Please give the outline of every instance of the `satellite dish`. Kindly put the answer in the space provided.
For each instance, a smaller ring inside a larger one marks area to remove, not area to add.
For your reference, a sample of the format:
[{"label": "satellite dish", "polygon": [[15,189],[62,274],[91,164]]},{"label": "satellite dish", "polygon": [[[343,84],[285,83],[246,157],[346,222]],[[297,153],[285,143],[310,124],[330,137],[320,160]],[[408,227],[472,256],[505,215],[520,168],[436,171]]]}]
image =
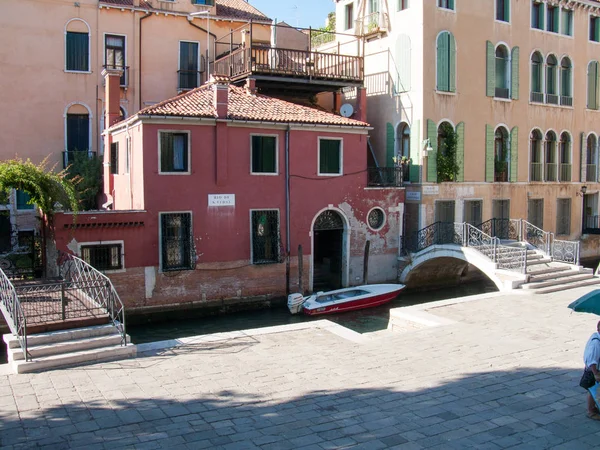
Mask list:
[{"label": "satellite dish", "polygon": [[350,117],[353,113],[354,110],[352,105],[348,103],[344,103],[346,104],[341,105],[340,110],[340,114],[344,117]]}]

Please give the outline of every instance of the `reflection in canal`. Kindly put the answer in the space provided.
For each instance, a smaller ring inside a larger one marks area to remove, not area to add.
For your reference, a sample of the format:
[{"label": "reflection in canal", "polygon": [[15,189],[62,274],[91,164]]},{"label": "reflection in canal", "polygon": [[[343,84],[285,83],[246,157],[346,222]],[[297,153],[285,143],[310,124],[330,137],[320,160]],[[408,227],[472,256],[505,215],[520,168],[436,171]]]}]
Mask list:
[{"label": "reflection in canal", "polygon": [[497,291],[495,284],[488,280],[483,280],[472,283],[430,291],[405,291],[393,301],[380,307],[338,314],[329,314],[321,316],[311,317],[303,315],[291,315],[286,306],[261,310],[240,312],[232,314],[191,319],[181,319],[158,323],[148,323],[128,326],[126,330],[135,344],[200,335],[296,323],[313,320],[327,319],[360,333],[383,330],[388,327],[389,309],[398,307]]}]

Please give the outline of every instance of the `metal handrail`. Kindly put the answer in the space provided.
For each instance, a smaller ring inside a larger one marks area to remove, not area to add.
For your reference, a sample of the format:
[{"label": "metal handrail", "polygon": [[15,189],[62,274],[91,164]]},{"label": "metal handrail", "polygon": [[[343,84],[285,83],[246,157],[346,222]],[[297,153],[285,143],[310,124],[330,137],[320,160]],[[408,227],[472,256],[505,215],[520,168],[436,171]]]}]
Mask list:
[{"label": "metal handrail", "polygon": [[0,268],[0,309],[11,332],[18,340],[24,356],[25,360],[30,360],[27,348],[27,329],[26,318],[22,307],[20,303],[15,289],[4,272]]},{"label": "metal handrail", "polygon": [[67,282],[72,284],[83,291],[90,299],[107,312],[113,325],[119,332],[121,336],[121,345],[127,345],[125,322],[125,311],[124,306],[109,278],[105,275],[81,259],[71,254],[63,253],[61,255],[62,262],[59,267],[62,278]]},{"label": "metal handrail", "polygon": [[528,243],[537,249],[549,256],[551,256],[551,245],[552,233],[545,231],[538,227],[523,219],[521,219],[523,230],[521,236]]}]

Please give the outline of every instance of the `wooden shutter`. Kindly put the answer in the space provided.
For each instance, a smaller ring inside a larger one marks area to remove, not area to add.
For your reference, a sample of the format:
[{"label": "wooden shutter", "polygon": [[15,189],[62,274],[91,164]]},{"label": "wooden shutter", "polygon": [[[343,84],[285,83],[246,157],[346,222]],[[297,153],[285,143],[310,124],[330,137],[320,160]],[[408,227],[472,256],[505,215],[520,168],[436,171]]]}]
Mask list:
[{"label": "wooden shutter", "polygon": [[486,142],[485,165],[485,182],[494,182],[494,130],[492,126],[486,124],[485,133],[486,131]]},{"label": "wooden shutter", "polygon": [[598,65],[597,61],[591,61],[588,66],[588,78],[587,82],[588,86],[588,92],[587,107],[590,109],[597,109],[597,100],[598,70]]},{"label": "wooden shutter", "polygon": [[[513,47],[511,54],[511,98],[515,100],[519,100],[519,58],[520,52],[519,47]],[[507,5],[510,2],[506,2]]]},{"label": "wooden shutter", "polygon": [[580,182],[585,183],[587,178],[586,169],[587,169],[586,164],[586,144],[585,133],[580,133],[580,168],[581,166],[580,173]]},{"label": "wooden shutter", "polygon": [[388,122],[386,125],[386,167],[393,167],[394,165],[393,159],[394,155],[395,138],[395,132],[394,128],[392,124]]},{"label": "wooden shutter", "polygon": [[504,18],[506,22],[510,22],[510,0],[505,0],[504,3]]},{"label": "wooden shutter", "polygon": [[427,162],[427,182],[437,182],[437,128],[435,124],[432,120],[428,119],[427,122],[427,136],[430,141],[430,144],[433,150],[428,153]]},{"label": "wooden shutter", "polygon": [[449,70],[449,32],[443,32],[438,36],[437,45],[437,90],[442,91],[449,91],[449,86],[448,72]]},{"label": "wooden shutter", "polygon": [[495,51],[494,46],[491,41],[487,41],[486,44],[486,96],[491,97],[495,97]]},{"label": "wooden shutter", "polygon": [[457,137],[456,156],[456,160],[458,168],[456,182],[464,182],[464,143],[465,123],[460,121],[456,128]]},{"label": "wooden shutter", "polygon": [[510,135],[510,182],[518,182],[518,127],[516,126],[511,129]]},{"label": "wooden shutter", "polygon": [[409,177],[410,181],[416,183],[420,182],[421,153],[420,125],[420,120],[415,120],[412,125],[410,133],[410,156],[411,160]]},{"label": "wooden shutter", "polygon": [[449,74],[449,92],[456,92],[456,47],[455,40],[454,36],[450,33],[448,33],[449,51],[449,68],[448,66]]}]

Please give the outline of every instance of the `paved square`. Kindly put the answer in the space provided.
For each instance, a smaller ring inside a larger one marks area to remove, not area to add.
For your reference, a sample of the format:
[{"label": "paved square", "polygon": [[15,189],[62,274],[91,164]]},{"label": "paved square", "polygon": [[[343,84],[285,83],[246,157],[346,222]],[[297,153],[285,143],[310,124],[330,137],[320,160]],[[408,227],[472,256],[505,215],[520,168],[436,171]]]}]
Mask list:
[{"label": "paved square", "polygon": [[416,317],[424,311],[441,319],[443,326],[400,326],[397,330],[360,335],[326,322],[184,340],[185,346],[155,350],[136,359],[26,375],[0,375],[0,447],[9,449],[38,447],[52,449],[72,448],[99,449],[133,448],[230,449],[329,449],[350,448],[445,449],[552,448],[577,449],[600,448],[600,423],[585,418],[585,392],[577,385],[583,368],[582,350],[599,317],[571,312],[566,306],[591,288],[582,288],[560,293],[536,296],[523,293],[487,295],[457,303],[446,301],[403,310]]}]

